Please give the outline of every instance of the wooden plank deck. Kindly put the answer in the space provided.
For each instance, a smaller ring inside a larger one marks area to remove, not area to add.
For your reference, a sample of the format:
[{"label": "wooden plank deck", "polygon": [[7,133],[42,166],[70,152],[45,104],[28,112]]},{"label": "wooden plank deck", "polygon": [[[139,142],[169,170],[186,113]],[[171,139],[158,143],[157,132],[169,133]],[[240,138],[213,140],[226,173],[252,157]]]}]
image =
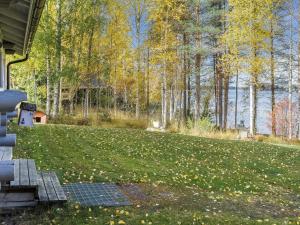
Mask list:
[{"label": "wooden plank deck", "polygon": [[0,193],[0,209],[7,209],[23,207],[32,207],[37,205],[37,201],[35,199],[34,193]]},{"label": "wooden plank deck", "polygon": [[7,160],[12,160],[12,157],[13,153],[12,155],[13,150],[12,149],[14,148],[10,147],[0,147],[0,161]]},{"label": "wooden plank deck", "polygon": [[26,207],[33,206],[37,205],[37,201],[36,201],[33,193],[0,193],[0,208],[9,208]]},{"label": "wooden plank deck", "polygon": [[63,190],[55,173],[53,172],[38,172],[37,176],[38,186],[38,194],[39,202],[42,203],[63,203],[67,201],[67,198]]},{"label": "wooden plank deck", "polygon": [[10,188],[15,189],[34,189],[38,186],[37,177],[37,173],[35,164],[34,160],[28,159],[16,159],[18,160],[14,160],[15,166],[14,177],[16,178],[10,184]]}]

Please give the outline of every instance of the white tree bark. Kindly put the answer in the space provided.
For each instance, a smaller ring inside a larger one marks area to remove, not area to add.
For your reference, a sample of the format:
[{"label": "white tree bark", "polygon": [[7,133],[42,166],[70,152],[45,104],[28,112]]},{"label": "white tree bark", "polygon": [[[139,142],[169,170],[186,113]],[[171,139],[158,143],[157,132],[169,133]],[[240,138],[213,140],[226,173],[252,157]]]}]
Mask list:
[{"label": "white tree bark", "polygon": [[53,117],[55,117],[57,116],[59,112],[60,100],[60,81],[61,65],[62,61],[61,56],[61,48],[62,28],[62,18],[61,14],[62,8],[62,4],[61,0],[56,0],[56,9],[58,13],[57,14],[56,23],[57,21],[56,40],[56,61],[57,65],[56,72],[56,79],[54,87],[54,92],[53,99],[54,97],[53,106]]},{"label": "white tree bark", "polygon": [[293,61],[292,63],[293,57],[293,18],[293,14],[292,10],[293,6],[291,6],[290,25],[290,44],[289,63],[289,77],[288,81],[289,93],[289,102],[288,106],[289,116],[289,122],[288,127],[289,139],[292,139],[293,135],[292,124],[293,117],[292,112],[292,100],[293,102],[292,95],[292,88],[293,82],[292,84],[293,74]]},{"label": "white tree bark", "polygon": [[165,70],[162,76],[162,127],[165,128],[166,128],[167,122],[167,80]]},{"label": "white tree bark", "polygon": [[46,114],[49,116],[51,112],[51,90],[50,73],[51,73],[50,66],[50,58],[51,57],[47,56],[47,73],[46,77],[47,81],[47,88],[46,105]]},{"label": "white tree bark", "polygon": [[[297,123],[298,131],[298,138],[300,141],[300,26],[298,26],[298,39],[299,37],[298,46],[298,111],[297,115],[298,115],[297,121],[298,125]],[[300,24],[300,4],[298,4],[298,24]]]},{"label": "white tree bark", "polygon": [[255,123],[255,97],[254,90],[255,86],[254,88],[255,83],[253,82],[253,78],[250,78],[250,95],[249,93],[250,101],[250,114],[249,112],[250,117],[249,120],[250,118],[249,125],[250,123],[249,131],[251,136],[254,136],[255,134],[255,126],[256,128]]}]

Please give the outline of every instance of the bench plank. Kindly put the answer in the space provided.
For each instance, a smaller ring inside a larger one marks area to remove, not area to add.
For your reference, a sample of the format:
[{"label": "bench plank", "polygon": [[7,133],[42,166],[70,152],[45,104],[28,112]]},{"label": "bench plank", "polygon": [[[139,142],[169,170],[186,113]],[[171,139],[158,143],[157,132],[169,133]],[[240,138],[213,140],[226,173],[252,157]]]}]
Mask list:
[{"label": "bench plank", "polygon": [[0,209],[3,208],[9,208],[28,207],[34,206],[38,203],[35,200],[34,193],[0,193]]},{"label": "bench plank", "polygon": [[12,151],[13,153],[12,147],[0,147],[0,160],[12,160]]},{"label": "bench plank", "polygon": [[59,200],[56,193],[52,183],[51,178],[47,173],[43,173],[42,171],[43,182],[44,180],[45,188],[50,202],[51,201],[59,201]]},{"label": "bench plank", "polygon": [[21,160],[17,159],[15,160],[14,161],[14,181],[11,182],[11,186],[19,186],[20,184],[20,161]]},{"label": "bench plank", "polygon": [[38,197],[40,202],[48,202],[49,200],[45,187],[44,181],[43,180],[42,173],[40,172],[37,173],[38,190]]},{"label": "bench plank", "polygon": [[58,198],[58,200],[63,201],[67,201],[67,198],[65,194],[55,173],[54,172],[50,172],[49,175],[51,179],[52,183]]},{"label": "bench plank", "polygon": [[5,201],[3,202],[11,201],[16,202],[33,201],[34,199],[34,193],[0,193],[0,201]]},{"label": "bench plank", "polygon": [[28,164],[28,160],[24,159],[20,159],[20,186],[29,186],[30,182],[29,184],[29,179]]},{"label": "bench plank", "polygon": [[37,201],[28,201],[26,202],[0,202],[0,209],[10,209],[14,208],[29,207],[33,207],[37,205]]},{"label": "bench plank", "polygon": [[2,161],[3,160],[12,160],[12,147],[8,147],[4,153]]},{"label": "bench plank", "polygon": [[36,166],[34,160],[28,160],[28,170],[29,178],[30,186],[37,186],[37,173]]}]

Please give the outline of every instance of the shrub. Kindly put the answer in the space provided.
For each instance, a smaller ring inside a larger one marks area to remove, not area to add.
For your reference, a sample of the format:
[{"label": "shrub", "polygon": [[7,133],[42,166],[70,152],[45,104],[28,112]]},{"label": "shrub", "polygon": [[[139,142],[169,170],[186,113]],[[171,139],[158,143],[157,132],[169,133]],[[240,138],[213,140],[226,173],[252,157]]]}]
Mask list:
[{"label": "shrub", "polygon": [[214,125],[209,118],[206,117],[196,121],[194,127],[196,129],[200,131],[198,132],[213,132],[215,131],[215,127]]},{"label": "shrub", "polygon": [[53,124],[61,124],[72,125],[76,125],[77,123],[75,118],[71,116],[65,115],[60,115],[53,118],[50,118],[48,122],[48,123]]},{"label": "shrub", "polygon": [[97,115],[98,115],[98,118],[96,118],[100,121],[105,122],[111,122],[112,120],[111,116],[109,111],[105,110],[100,111]]},{"label": "shrub", "polygon": [[126,119],[114,119],[110,122],[111,123],[106,125],[117,128],[127,128],[142,129],[146,129],[147,127],[147,121],[145,120],[139,119],[134,120]]},{"label": "shrub", "polygon": [[171,133],[176,133],[180,130],[179,127],[178,122],[177,122],[174,120],[167,123],[167,130]]},{"label": "shrub", "polygon": [[86,126],[91,125],[90,122],[91,121],[87,118],[78,118],[76,121],[76,125]]},{"label": "shrub", "polygon": [[195,128],[195,126],[193,125],[195,125],[192,119],[189,118],[186,125],[186,128],[189,129]]}]

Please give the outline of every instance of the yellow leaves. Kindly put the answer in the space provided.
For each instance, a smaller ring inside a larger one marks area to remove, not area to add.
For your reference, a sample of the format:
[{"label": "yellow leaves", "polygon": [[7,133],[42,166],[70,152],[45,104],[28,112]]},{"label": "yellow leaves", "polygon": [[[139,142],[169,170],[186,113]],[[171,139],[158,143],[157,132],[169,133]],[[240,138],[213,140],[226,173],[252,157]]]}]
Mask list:
[{"label": "yellow leaves", "polygon": [[114,88],[119,89],[119,87],[124,85],[124,81],[126,78],[127,73],[124,69],[125,65],[129,66],[131,64],[130,59],[132,57],[131,53],[130,44],[132,42],[131,38],[128,34],[130,30],[129,20],[127,15],[126,6],[125,4],[118,1],[108,1],[108,11],[110,18],[108,24],[106,28],[105,36],[101,38],[101,45],[103,49],[110,64],[110,81],[114,86]]},{"label": "yellow leaves", "polygon": [[121,225],[123,225],[127,223],[123,220],[119,220],[118,224]]},{"label": "yellow leaves", "polygon": [[[238,68],[249,74],[260,74],[263,70],[267,62],[266,56],[259,56],[258,52],[264,51],[268,51],[270,43],[268,40],[270,37],[269,26],[270,28],[270,19],[273,19],[273,8],[274,0],[255,0],[251,1],[245,0],[229,0],[229,5],[233,10],[228,11],[226,16],[228,25],[227,29],[220,39],[220,43],[228,49],[228,51],[223,58],[222,64],[228,66],[227,70],[232,70],[232,66],[235,70]],[[244,57],[240,56],[242,52],[245,56]]]}]

